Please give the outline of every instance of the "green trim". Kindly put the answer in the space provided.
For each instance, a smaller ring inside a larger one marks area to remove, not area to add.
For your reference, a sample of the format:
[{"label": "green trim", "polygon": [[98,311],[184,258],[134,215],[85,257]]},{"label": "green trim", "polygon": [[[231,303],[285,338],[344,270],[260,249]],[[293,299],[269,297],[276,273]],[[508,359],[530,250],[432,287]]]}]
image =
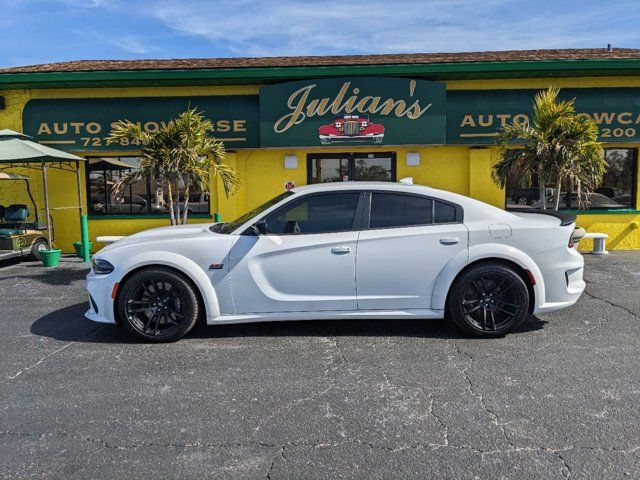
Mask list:
[{"label": "green trim", "polygon": [[22,73],[0,73],[0,89],[39,88],[64,88],[88,86],[110,87],[115,86],[125,86],[245,84],[260,84],[275,80],[345,76],[367,76],[371,75],[402,76],[421,76],[438,79],[469,78],[524,78],[558,76],[611,75],[640,75],[640,59],[621,59],[617,60],[559,60],[537,61],[473,62],[415,64],[318,66],[304,67],[226,68],[198,69],[132,70]]},{"label": "green trim", "polygon": [[591,210],[560,210],[560,213],[565,213],[579,215],[608,215],[612,214],[617,215],[635,215],[640,214],[640,210],[632,209],[595,209]]},{"label": "green trim", "polygon": [[[87,219],[92,220],[146,220],[155,219],[166,220],[171,217],[167,214],[148,214],[146,215],[89,215]],[[197,214],[189,214],[188,218],[201,219],[213,219],[213,215],[209,214],[204,214],[201,213]]]}]

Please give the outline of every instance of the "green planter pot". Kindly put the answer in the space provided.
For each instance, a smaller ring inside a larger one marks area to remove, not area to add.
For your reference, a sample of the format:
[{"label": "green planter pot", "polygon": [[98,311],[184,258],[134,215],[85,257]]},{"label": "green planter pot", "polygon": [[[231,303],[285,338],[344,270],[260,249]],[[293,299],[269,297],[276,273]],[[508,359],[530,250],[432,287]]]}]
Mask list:
[{"label": "green planter pot", "polygon": [[[82,242],[80,241],[76,241],[78,242],[73,242],[74,249],[76,254],[79,258],[83,258]],[[93,242],[89,241],[88,243],[89,247],[89,250],[91,250],[93,246]]]},{"label": "green planter pot", "polygon": [[51,249],[49,250],[42,250],[39,252],[42,262],[45,267],[55,267],[59,264],[61,253],[61,249]]}]

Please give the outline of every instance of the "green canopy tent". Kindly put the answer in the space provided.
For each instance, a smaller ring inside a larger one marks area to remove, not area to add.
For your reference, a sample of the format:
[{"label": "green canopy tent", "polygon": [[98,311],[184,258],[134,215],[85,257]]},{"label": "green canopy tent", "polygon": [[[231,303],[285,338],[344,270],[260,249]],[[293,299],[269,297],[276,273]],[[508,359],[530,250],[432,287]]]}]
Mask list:
[{"label": "green canopy tent", "polygon": [[43,190],[45,206],[45,215],[49,248],[53,248],[50,209],[48,194],[47,173],[47,168],[54,168],[66,171],[75,172],[77,183],[78,206],[58,207],[53,210],[77,208],[79,212],[85,262],[89,260],[88,235],[86,228],[86,217],[83,218],[82,207],[82,195],[79,168],[80,162],[85,161],[84,158],[31,141],[29,136],[10,130],[0,130],[0,169],[21,167],[26,168],[38,168],[42,173]]}]

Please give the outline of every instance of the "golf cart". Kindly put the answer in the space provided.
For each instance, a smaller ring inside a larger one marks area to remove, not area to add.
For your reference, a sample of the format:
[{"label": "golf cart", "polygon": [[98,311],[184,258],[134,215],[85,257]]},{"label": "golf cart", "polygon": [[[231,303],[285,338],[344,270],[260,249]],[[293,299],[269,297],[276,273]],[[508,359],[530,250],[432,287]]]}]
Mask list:
[{"label": "golf cart", "polygon": [[26,187],[26,191],[30,199],[35,219],[31,222],[27,221],[31,212],[29,206],[22,204],[13,204],[6,206],[0,205],[0,261],[16,257],[29,256],[40,261],[40,251],[49,249],[49,244],[47,237],[47,226],[39,221],[38,209],[30,190],[28,177],[16,174],[0,172],[0,184],[9,181],[23,181]]}]

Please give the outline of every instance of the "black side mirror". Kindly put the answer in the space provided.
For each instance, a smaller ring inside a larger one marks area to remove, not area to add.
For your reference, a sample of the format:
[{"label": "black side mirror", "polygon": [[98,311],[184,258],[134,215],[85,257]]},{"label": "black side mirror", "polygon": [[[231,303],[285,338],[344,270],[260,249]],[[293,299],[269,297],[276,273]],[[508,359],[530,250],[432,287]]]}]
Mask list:
[{"label": "black side mirror", "polygon": [[267,222],[264,220],[260,220],[251,225],[251,229],[254,234],[259,236],[262,235],[266,235],[269,233],[268,230]]}]

